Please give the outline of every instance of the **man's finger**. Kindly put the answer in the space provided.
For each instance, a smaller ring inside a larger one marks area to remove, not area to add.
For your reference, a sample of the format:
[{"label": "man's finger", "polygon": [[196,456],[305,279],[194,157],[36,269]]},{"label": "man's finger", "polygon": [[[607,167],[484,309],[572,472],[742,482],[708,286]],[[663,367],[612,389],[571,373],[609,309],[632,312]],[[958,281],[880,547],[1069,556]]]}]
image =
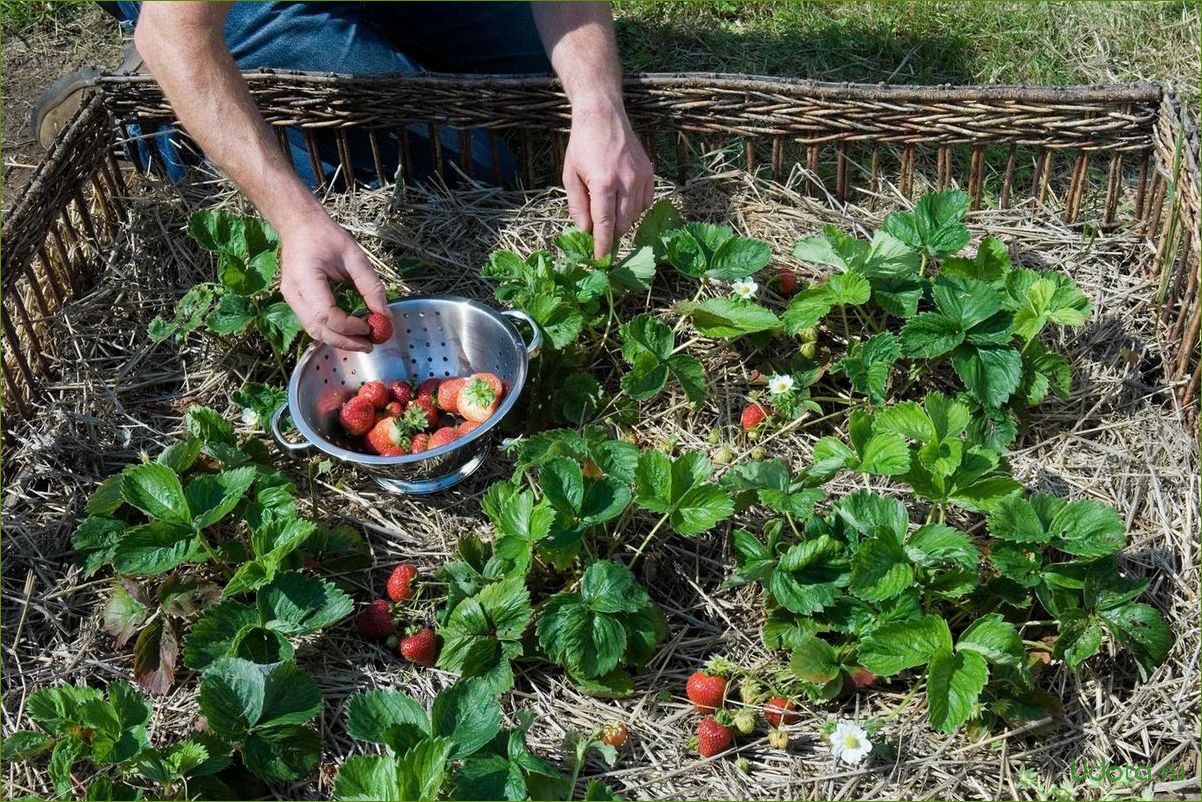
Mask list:
[{"label": "man's finger", "polygon": [[626,189],[620,190],[618,194],[618,219],[616,235],[619,236],[629,230],[643,209],[642,203],[643,197],[643,187],[637,184]]},{"label": "man's finger", "polygon": [[361,250],[357,248],[345,260],[345,265],[347,272],[370,310],[391,317],[385,288],[377,273]]},{"label": "man's finger", "polygon": [[315,340],[346,351],[368,352],[371,348],[370,342],[365,338],[352,338],[328,328],[323,322],[322,314],[302,298],[296,303],[289,302],[292,306],[306,332]]},{"label": "man's finger", "polygon": [[567,167],[563,174],[563,181],[567,197],[569,214],[577,227],[584,231],[590,231],[592,227],[592,221],[589,210],[589,194],[586,187],[574,170]]},{"label": "man's finger", "polygon": [[617,198],[616,191],[611,187],[605,186],[590,190],[590,214],[592,219],[594,242],[594,258],[600,259],[609,254],[613,243],[617,209]]},{"label": "man's finger", "polygon": [[649,208],[654,202],[654,193],[655,187],[654,174],[653,172],[646,177],[644,184],[643,211]]},{"label": "man's finger", "polygon": [[304,305],[312,311],[315,323],[326,330],[334,332],[348,338],[360,338],[364,344],[368,343],[367,337],[371,333],[365,319],[348,315],[337,306],[328,282],[323,274],[314,274],[305,277],[300,289],[304,299]]}]

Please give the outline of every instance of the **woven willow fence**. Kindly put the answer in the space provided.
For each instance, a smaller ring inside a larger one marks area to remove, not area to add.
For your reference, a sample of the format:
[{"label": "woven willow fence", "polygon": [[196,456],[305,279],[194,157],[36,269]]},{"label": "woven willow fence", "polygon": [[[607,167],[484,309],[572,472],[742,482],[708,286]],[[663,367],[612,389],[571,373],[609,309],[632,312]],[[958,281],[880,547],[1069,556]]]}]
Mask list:
[{"label": "woven willow fence", "polygon": [[[1197,418],[1199,383],[1199,180],[1197,131],[1182,116],[1178,102],[1159,85],[1050,88],[1024,87],[922,87],[843,85],[717,75],[630,76],[625,88],[629,113],[663,176],[685,183],[698,167],[700,153],[726,147],[748,169],[779,179],[802,167],[811,193],[870,207],[885,181],[909,198],[927,186],[964,188],[977,205],[1030,209],[1033,216],[1053,214],[1084,229],[1134,231],[1146,241],[1145,257],[1128,267],[1154,278],[1165,381],[1172,385],[1186,423]],[[175,121],[157,86],[146,76],[109,76],[59,137],[19,202],[4,219],[2,256],[3,394],[6,432],[29,411],[29,400],[71,351],[53,336],[58,308],[83,291],[102,270],[113,235],[125,218],[123,199],[138,190],[139,175],[116,159],[130,144],[126,133],[134,123],[144,132]],[[299,130],[313,172],[323,174],[317,135],[332,130],[337,146],[337,175],[352,175],[352,161],[365,147],[379,185],[411,171],[416,147],[424,147],[442,177],[442,129],[452,128],[461,146],[460,170],[472,177],[468,129],[484,129],[494,154],[505,144],[515,155],[526,187],[557,181],[570,119],[565,97],[552,79],[422,75],[396,79],[264,72],[247,75],[253,95],[286,149],[289,129]],[[397,164],[386,164],[384,139],[398,143]],[[416,125],[426,136],[412,137]]]}]

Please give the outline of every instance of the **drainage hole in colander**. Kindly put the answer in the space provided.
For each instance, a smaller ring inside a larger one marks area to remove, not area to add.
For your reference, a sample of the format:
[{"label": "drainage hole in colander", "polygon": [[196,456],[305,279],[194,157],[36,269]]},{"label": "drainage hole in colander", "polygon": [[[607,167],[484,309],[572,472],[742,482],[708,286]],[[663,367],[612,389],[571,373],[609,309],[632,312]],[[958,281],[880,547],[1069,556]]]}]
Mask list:
[{"label": "drainage hole in colander", "polygon": [[452,374],[448,371],[444,371],[444,377],[450,377],[451,375]]},{"label": "drainage hole in colander", "polygon": [[447,362],[449,361],[448,357],[445,356],[441,358],[443,362]]},{"label": "drainage hole in colander", "polygon": [[[406,334],[410,334],[412,330],[410,329],[406,329]],[[411,345],[410,347],[412,347]]]}]

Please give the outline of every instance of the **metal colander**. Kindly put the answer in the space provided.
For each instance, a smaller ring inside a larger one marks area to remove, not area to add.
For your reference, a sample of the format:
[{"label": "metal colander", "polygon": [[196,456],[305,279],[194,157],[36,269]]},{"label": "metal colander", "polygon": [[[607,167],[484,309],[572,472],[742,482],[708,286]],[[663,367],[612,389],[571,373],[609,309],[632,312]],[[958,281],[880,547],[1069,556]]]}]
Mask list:
[{"label": "metal colander", "polygon": [[[279,407],[271,419],[272,431],[282,449],[295,453],[316,447],[330,456],[363,467],[383,488],[399,493],[424,494],[447,488],[469,476],[483,462],[498,423],[513,408],[526,380],[528,359],[538,354],[542,335],[531,317],[517,310],[498,311],[477,301],[453,296],[415,296],[391,302],[393,337],[367,353],[344,351],[323,343],[315,343],[305,351],[292,373],[287,402]],[[353,450],[353,438],[345,434],[339,421],[339,408],[367,381],[378,380],[388,384],[400,379],[417,384],[427,379],[469,375],[475,372],[492,372],[510,385],[496,413],[468,435],[442,447],[418,454],[385,458]],[[284,437],[279,422],[287,410],[304,440],[296,443]],[[525,341],[510,319],[522,320],[531,330],[530,342]]]}]

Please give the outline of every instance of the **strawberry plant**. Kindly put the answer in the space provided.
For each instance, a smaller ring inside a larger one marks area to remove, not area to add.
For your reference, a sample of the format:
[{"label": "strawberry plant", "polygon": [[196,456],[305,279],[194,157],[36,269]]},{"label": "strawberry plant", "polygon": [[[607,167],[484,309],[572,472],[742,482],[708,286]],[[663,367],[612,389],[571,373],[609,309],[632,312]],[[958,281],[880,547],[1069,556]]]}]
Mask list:
[{"label": "strawberry plant", "polygon": [[322,697],[316,682],[291,660],[262,665],[234,657],[222,657],[210,665],[202,677],[199,692],[200,707],[210,734],[240,754],[243,764],[250,773],[266,782],[284,782],[297,779],[315,768],[321,752],[321,738],[315,729],[307,724],[320,712]]},{"label": "strawberry plant", "polygon": [[[288,638],[311,633],[349,614],[351,600],[327,581],[295,573],[302,563],[302,549],[313,539],[313,553],[344,567],[362,567],[362,539],[352,532],[329,530],[297,514],[294,484],[258,460],[257,440],[235,438],[232,427],[212,410],[197,407],[186,414],[188,437],[165,448],[154,461],[135,463],[102,484],[87,504],[88,514],[74,534],[77,559],[89,576],[108,564],[118,573],[103,609],[103,623],[118,647],[133,641],[135,679],[149,693],[164,694],[174,685],[179,655],[190,668],[202,668],[225,653],[265,663],[288,658],[293,652]],[[235,598],[256,592],[257,607],[250,607]]]},{"label": "strawberry plant", "polygon": [[675,335],[668,326],[647,314],[641,314],[621,326],[622,357],[632,369],[621,378],[621,385],[624,392],[636,401],[645,402],[657,396],[663,389],[670,376],[677,381],[692,404],[699,404],[705,396],[705,380],[703,368],[697,359],[682,353],[675,353]]},{"label": "strawberry plant", "polygon": [[194,623],[184,643],[183,654],[185,664],[192,669],[205,669],[223,657],[230,656],[262,664],[274,663],[292,658],[294,649],[290,639],[314,633],[341,620],[351,612],[353,606],[349,597],[326,580],[296,572],[281,573],[257,591],[253,606],[229,598],[208,607]]},{"label": "strawberry plant", "polygon": [[576,682],[593,691],[627,693],[632,691],[630,677],[621,667],[628,664],[642,666],[652,657],[659,642],[667,636],[667,626],[661,613],[627,567],[614,561],[600,560],[590,564],[581,577],[578,591],[557,593],[541,606],[537,629],[539,645],[550,660],[564,666]]},{"label": "strawberry plant", "polygon": [[344,800],[412,799],[417,800],[459,799],[504,799],[509,800],[567,798],[573,784],[550,764],[530,751],[524,738],[533,718],[532,711],[521,711],[517,728],[504,728],[496,691],[481,679],[462,679],[436,696],[428,713],[416,699],[400,691],[368,691],[353,695],[346,705],[347,730],[354,738],[384,746],[385,755],[356,756],[345,760],[334,783],[335,799]]},{"label": "strawberry plant", "polygon": [[[48,772],[60,799],[80,790],[87,799],[138,799],[149,790],[158,798],[184,798],[203,789],[215,791],[214,797],[230,791],[215,776],[230,766],[229,750],[219,739],[207,734],[196,734],[164,748],[152,748],[147,725],[153,711],[147,700],[123,680],[110,682],[104,691],[81,685],[63,685],[35,690],[28,698],[25,710],[37,729],[14,732],[3,740],[3,758],[6,762],[37,760],[49,754]],[[79,779],[87,776],[86,790]]]},{"label": "strawberry plant", "polygon": [[277,355],[287,353],[303,328],[274,285],[279,270],[278,251],[280,243],[277,233],[259,218],[242,216],[223,210],[195,212],[189,219],[188,232],[201,248],[216,254],[218,282],[194,285],[181,299],[171,320],[156,316],[149,325],[149,336],[157,343],[172,337],[180,341],[187,335],[202,328],[221,336],[239,335],[253,329],[263,336]]}]

